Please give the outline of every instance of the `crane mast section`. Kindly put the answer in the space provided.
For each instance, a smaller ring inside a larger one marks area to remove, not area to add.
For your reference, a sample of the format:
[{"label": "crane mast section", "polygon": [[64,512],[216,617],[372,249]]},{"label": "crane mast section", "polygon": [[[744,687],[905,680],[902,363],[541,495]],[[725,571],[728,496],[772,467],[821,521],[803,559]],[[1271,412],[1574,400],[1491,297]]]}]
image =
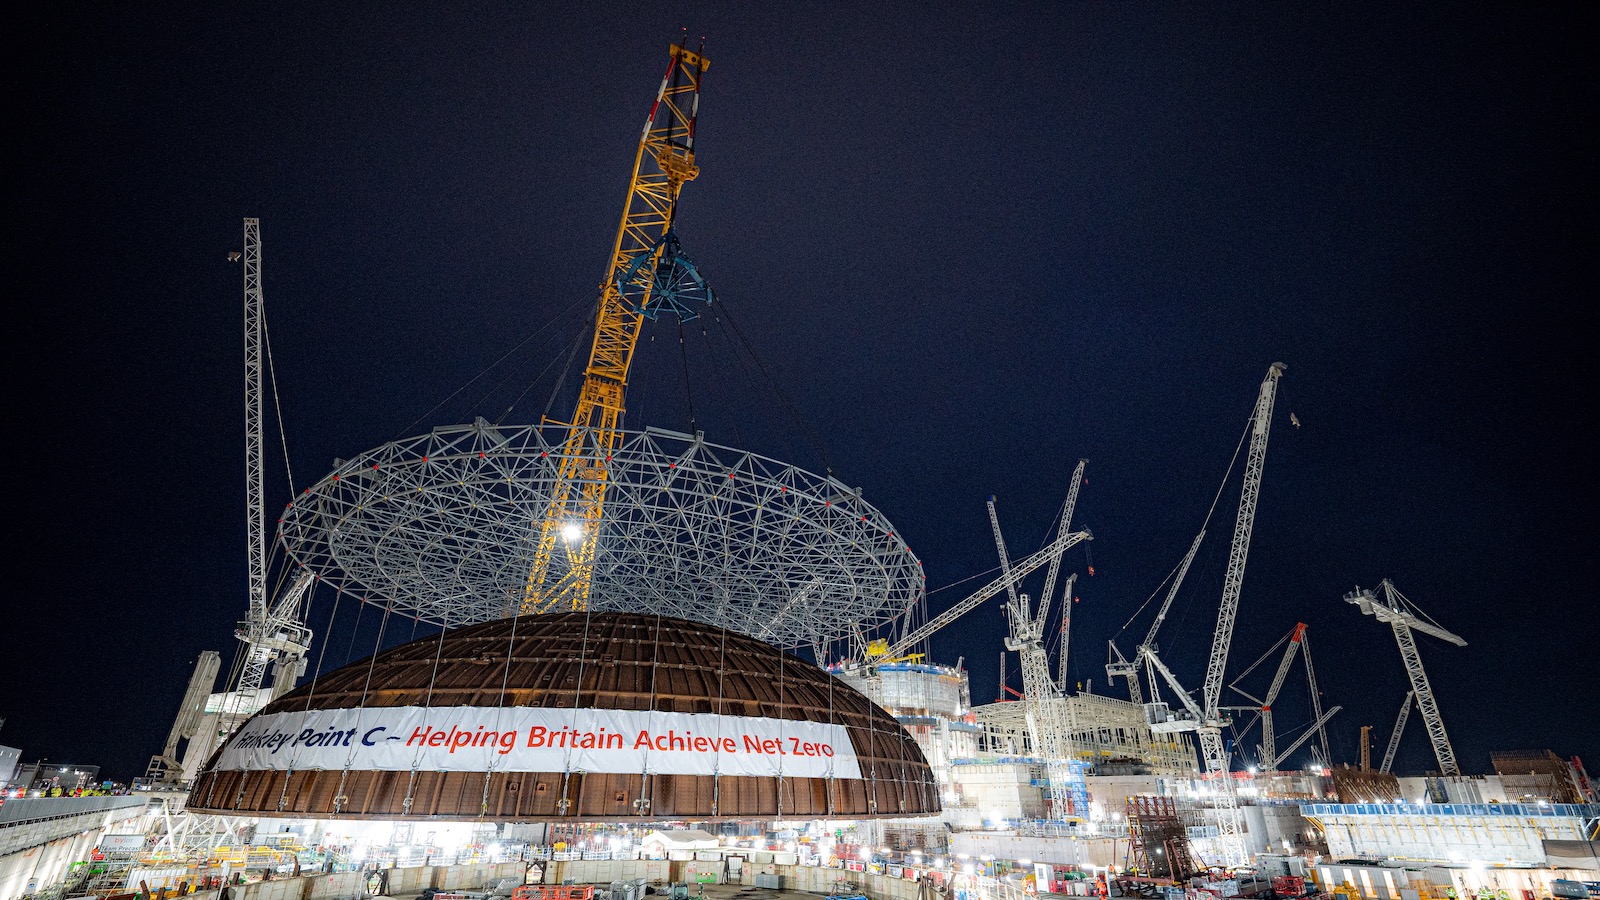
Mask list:
[{"label": "crane mast section", "polygon": [[1253,415],[1253,425],[1239,508],[1230,548],[1230,555],[1215,634],[1203,689],[1204,706],[1207,712],[1215,715],[1220,700],[1224,670],[1235,624],[1244,571],[1255,517],[1277,385],[1285,367],[1282,363],[1273,363],[1262,383]]},{"label": "crane mast section", "polygon": [[1313,736],[1319,734],[1329,720],[1343,708],[1339,705],[1335,705],[1317,717],[1314,723],[1302,735],[1280,754],[1266,758],[1267,768],[1274,770]]},{"label": "crane mast section", "polygon": [[[520,608],[521,612],[546,612],[561,609],[581,610],[587,606],[608,481],[610,456],[620,443],[626,384],[642,324],[650,307],[657,265],[673,222],[681,187],[700,173],[694,161],[694,136],[701,81],[710,61],[684,47],[672,45],[668,68],[643,127],[621,221],[600,292],[591,350],[568,436],[559,457],[557,486],[541,523]],[[578,532],[566,541],[567,571],[562,577],[551,579],[552,561],[572,528]],[[630,276],[626,285],[617,283],[625,275]]]},{"label": "crane mast section", "polygon": [[[1312,660],[1308,636],[1302,633],[1301,642],[1304,662],[1314,720],[1321,720],[1323,710],[1321,696]],[[1328,740],[1325,726],[1318,726],[1319,745],[1312,749],[1320,755],[1320,759],[1325,765],[1329,759]]]},{"label": "crane mast section", "polygon": [[1000,562],[1002,575],[1007,581],[1007,590],[1009,602],[1009,608],[1016,614],[1016,610],[1021,609],[1021,615],[1027,618],[1027,612],[1019,606],[1019,597],[1016,587],[1016,581],[1010,578],[1011,570],[1009,555],[998,520],[994,497],[992,495],[987,502],[987,510]]},{"label": "crane mast section", "polygon": [[1391,623],[1416,699],[1424,724],[1434,748],[1441,774],[1448,776],[1460,775],[1459,769],[1432,691],[1430,683],[1422,664],[1410,627],[1404,621],[1397,619]]},{"label": "crane mast section", "polygon": [[249,619],[253,622],[263,620],[267,614],[266,581],[267,543],[264,502],[263,376],[262,348],[264,325],[262,278],[262,246],[258,218],[244,218],[243,223],[243,241],[245,383],[244,387],[245,415],[248,585]]}]

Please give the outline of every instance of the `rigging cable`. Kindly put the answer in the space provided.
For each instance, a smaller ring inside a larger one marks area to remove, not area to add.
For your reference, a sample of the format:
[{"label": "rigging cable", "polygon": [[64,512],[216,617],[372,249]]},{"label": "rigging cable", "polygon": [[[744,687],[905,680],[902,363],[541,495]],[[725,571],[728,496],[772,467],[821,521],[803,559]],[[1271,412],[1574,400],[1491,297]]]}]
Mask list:
[{"label": "rigging cable", "polygon": [[497,359],[428,410],[417,417],[402,429],[397,439],[409,436],[411,429],[452,400],[498,365],[557,323],[562,321],[576,309],[592,301],[585,297],[574,301],[508,350]]},{"label": "rigging cable", "polygon": [[739,326],[729,306],[723,300],[724,316],[732,330],[785,408],[790,414],[805,439],[824,464],[826,474],[830,477],[834,475],[831,463],[825,448],[814,431],[776,381]]},{"label": "rigging cable", "polygon": [[[1206,530],[1229,480],[1239,455],[1254,424],[1254,408],[1247,422],[1223,479],[1202,524],[1201,533]],[[1168,575],[1111,639],[1113,640],[1129,627],[1135,619],[1161,591],[1168,581],[1175,576],[1182,564],[1181,561]]]},{"label": "rigging cable", "polygon": [[289,483],[289,491],[291,498],[295,492],[295,481],[293,477],[282,414],[281,405],[274,366],[270,337],[263,303],[260,312],[261,328],[267,359],[267,369],[272,391],[274,410],[278,425],[286,472]]}]

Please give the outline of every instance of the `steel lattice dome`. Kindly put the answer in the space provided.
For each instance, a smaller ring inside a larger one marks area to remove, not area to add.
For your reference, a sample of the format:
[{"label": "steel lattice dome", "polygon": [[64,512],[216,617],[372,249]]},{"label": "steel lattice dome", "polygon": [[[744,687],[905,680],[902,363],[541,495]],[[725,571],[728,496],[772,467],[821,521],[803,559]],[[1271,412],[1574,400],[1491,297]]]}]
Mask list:
[{"label": "steel lattice dome", "polygon": [[[731,627],[784,648],[814,647],[882,625],[908,610],[925,586],[920,564],[885,517],[844,484],[783,463],[683,434],[652,430],[624,433],[607,466],[609,480],[590,593],[590,608],[662,614]],[[294,560],[347,594],[449,628],[508,616],[520,602],[569,431],[565,426],[494,426],[481,420],[380,446],[337,467],[291,503],[280,518],[280,538]],[[550,569],[557,578],[566,571],[559,557]]]},{"label": "steel lattice dome", "polygon": [[[500,619],[416,640],[320,676],[277,699],[241,726],[205,765],[188,797],[188,809],[210,813],[320,818],[486,818],[504,821],[649,819],[852,818],[932,815],[940,808],[935,777],[914,739],[893,717],[843,681],[786,651],[724,628],[653,615],[577,612]],[[613,738],[616,750],[578,751],[578,734]],[[728,750],[698,753],[714,742]]]}]

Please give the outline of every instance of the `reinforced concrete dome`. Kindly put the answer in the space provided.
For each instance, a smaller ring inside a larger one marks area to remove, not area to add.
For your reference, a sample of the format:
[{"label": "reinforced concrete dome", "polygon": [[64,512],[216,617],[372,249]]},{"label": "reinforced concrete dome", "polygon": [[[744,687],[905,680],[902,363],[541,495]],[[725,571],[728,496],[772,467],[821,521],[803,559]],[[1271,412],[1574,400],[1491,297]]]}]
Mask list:
[{"label": "reinforced concrete dome", "polygon": [[188,809],[220,814],[373,819],[461,818],[524,821],[682,820],[906,817],[938,813],[938,794],[931,769],[912,737],[891,716],[852,687],[804,660],[734,630],[661,616],[613,612],[573,612],[495,620],[410,642],[314,679],[274,701],[245,723],[205,765],[189,796]]}]

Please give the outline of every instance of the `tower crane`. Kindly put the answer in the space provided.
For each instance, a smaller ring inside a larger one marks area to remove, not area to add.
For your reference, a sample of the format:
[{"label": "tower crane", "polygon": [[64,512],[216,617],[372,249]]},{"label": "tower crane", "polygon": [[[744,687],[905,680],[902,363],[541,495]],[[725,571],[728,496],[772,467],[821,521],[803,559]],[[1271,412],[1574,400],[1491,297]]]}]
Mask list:
[{"label": "tower crane", "polygon": [[[1342,598],[1377,620],[1391,625],[1411,685],[1412,693],[1433,747],[1442,776],[1456,776],[1460,772],[1429,681],[1417,649],[1413,632],[1421,632],[1459,646],[1467,646],[1464,639],[1419,615],[1416,607],[1386,578],[1380,584],[1384,597],[1380,600],[1371,589],[1358,588]],[[1402,707],[1402,714],[1391,740],[1391,746],[1397,743],[1399,729],[1403,727],[1408,705]],[[1385,766],[1392,762],[1392,750],[1386,754]]]},{"label": "tower crane", "polygon": [[[1033,609],[1028,595],[1017,593],[1015,581],[1007,581],[1008,602],[1006,608],[1011,631],[1004,648],[1018,652],[1023,673],[1025,713],[1036,753],[1046,760],[1051,816],[1062,819],[1071,811],[1068,761],[1071,751],[1068,712],[1061,690],[1051,675],[1044,637],[1054,586],[1059,572],[1061,554],[1051,557],[1044,587],[1037,609]],[[1064,506],[1059,525],[1060,534],[1068,533],[1086,461],[1080,460],[1074,472],[1068,498]],[[1004,575],[1009,576],[1012,570],[996,512],[994,497],[988,501],[988,512]],[[1063,596],[1066,607],[1064,615],[1069,617],[1075,574],[1068,578]],[[1068,632],[1063,631],[1062,672],[1064,673]]]},{"label": "tower crane", "polygon": [[[309,570],[303,570],[275,600],[267,594],[268,546],[265,517],[263,401],[265,397],[263,355],[266,327],[262,281],[262,245],[259,218],[243,219],[243,262],[245,329],[245,410],[247,520],[248,613],[234,633],[244,645],[242,666],[223,711],[221,727],[229,732],[273,697],[287,691],[302,672],[313,633],[303,623],[303,608],[314,580]],[[278,670],[270,697],[259,696],[267,671],[276,661]]]},{"label": "tower crane", "polygon": [[1220,705],[1222,680],[1233,633],[1260,488],[1278,382],[1287,366],[1275,361],[1262,382],[1252,416],[1249,449],[1218,617],[1200,702],[1184,690],[1151,646],[1141,646],[1140,655],[1156,668],[1184,705],[1187,715],[1172,716],[1162,704],[1146,704],[1146,711],[1153,731],[1196,730],[1207,770],[1218,781],[1217,808],[1220,850],[1226,864],[1244,864],[1246,856],[1237,799],[1229,772],[1229,761],[1221,730],[1231,722]]},{"label": "tower crane", "polygon": [[608,483],[610,454],[620,442],[625,390],[643,321],[669,311],[683,320],[695,316],[687,301],[711,301],[710,289],[683,253],[673,230],[681,188],[700,174],[693,152],[701,83],[710,61],[681,42],[670,47],[668,66],[643,126],[623,213],[599,296],[591,348],[580,393],[559,458],[557,485],[543,518],[535,526],[533,555],[520,604],[521,613],[587,608]]},{"label": "tower crane", "polygon": [[889,658],[900,657],[941,629],[973,610],[989,599],[1018,585],[1026,576],[1083,541],[1092,539],[1092,534],[1087,528],[1073,533],[1063,527],[1056,539],[1035,553],[1011,564],[1009,573],[1003,572],[1000,576],[917,628],[909,631],[874,655]]}]

